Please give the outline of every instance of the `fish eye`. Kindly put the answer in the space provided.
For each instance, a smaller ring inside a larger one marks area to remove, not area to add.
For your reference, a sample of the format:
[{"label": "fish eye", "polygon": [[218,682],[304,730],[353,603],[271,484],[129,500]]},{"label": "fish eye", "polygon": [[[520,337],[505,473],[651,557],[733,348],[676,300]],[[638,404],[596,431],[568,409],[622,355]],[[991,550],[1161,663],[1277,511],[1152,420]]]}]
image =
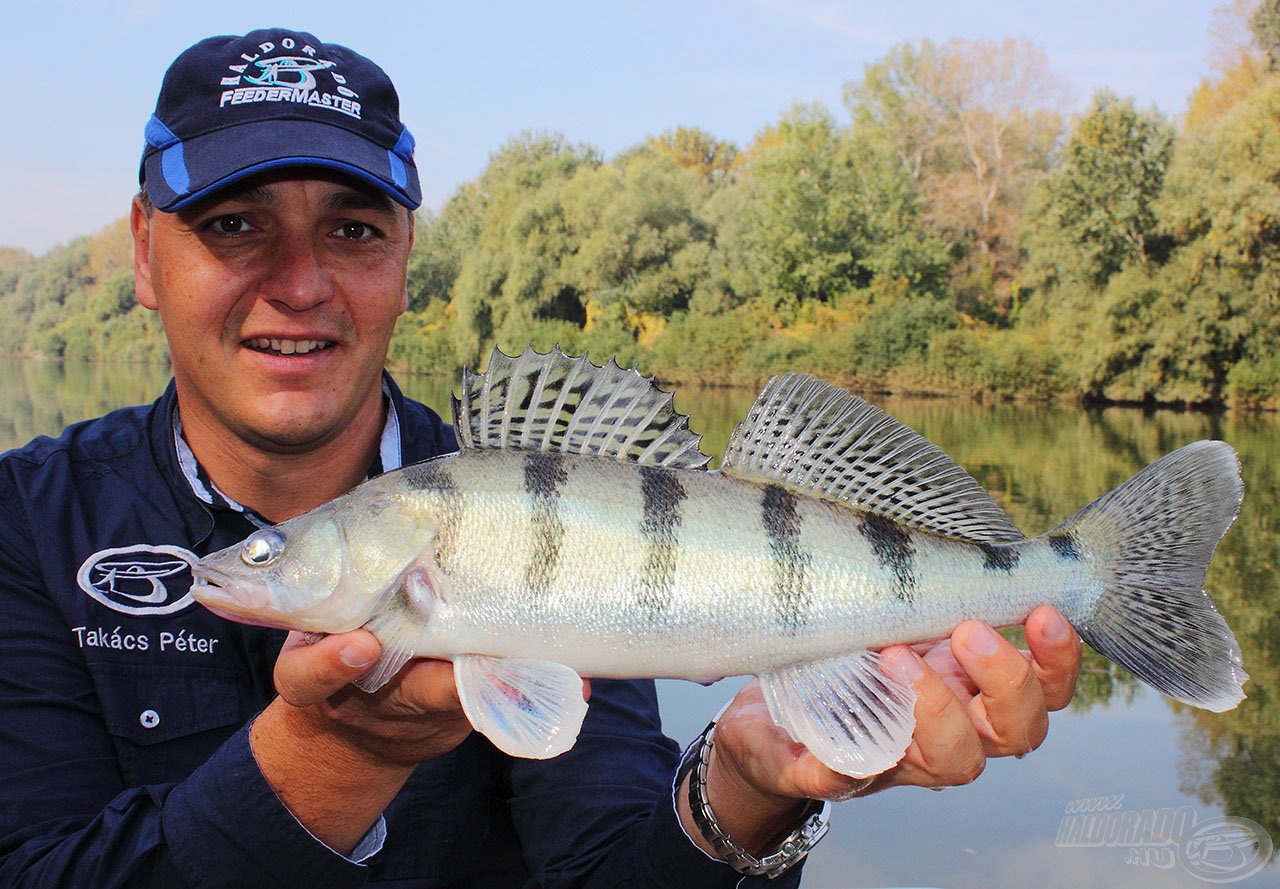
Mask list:
[{"label": "fish eye", "polygon": [[284,536],[278,531],[274,529],[264,529],[254,533],[244,542],[241,553],[242,561],[251,566],[262,567],[271,563],[280,556],[284,548]]}]

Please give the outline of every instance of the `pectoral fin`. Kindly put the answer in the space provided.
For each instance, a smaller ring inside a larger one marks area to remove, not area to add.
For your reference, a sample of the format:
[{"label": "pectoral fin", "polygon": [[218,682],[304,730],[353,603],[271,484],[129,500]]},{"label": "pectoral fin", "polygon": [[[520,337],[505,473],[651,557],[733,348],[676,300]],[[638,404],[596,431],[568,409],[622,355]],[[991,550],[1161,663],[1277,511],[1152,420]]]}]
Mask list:
[{"label": "pectoral fin", "polygon": [[858,778],[879,774],[899,762],[909,745],[914,728],[914,691],[905,677],[885,662],[877,652],[865,651],[859,654],[776,669],[758,676],[772,718],[832,770]]},{"label": "pectoral fin", "polygon": [[384,610],[367,623],[364,627],[377,637],[382,647],[380,658],[369,673],[354,683],[364,691],[371,693],[381,688],[415,655],[423,627],[421,616],[408,607],[401,592],[395,596]]},{"label": "pectoral fin", "polygon": [[471,724],[503,752],[522,758],[539,759],[551,758],[570,749],[575,742],[587,709],[582,693],[582,679],[570,668],[552,661],[502,658],[478,655],[461,655],[454,659],[455,677],[462,706]]}]

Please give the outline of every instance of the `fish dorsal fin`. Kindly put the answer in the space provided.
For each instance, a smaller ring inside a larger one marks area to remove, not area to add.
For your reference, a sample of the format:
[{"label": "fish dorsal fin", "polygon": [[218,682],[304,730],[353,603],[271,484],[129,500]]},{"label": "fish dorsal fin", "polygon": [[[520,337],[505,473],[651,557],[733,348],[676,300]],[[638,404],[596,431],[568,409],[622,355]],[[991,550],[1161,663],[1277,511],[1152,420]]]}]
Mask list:
[{"label": "fish dorsal fin", "polygon": [[688,418],[673,409],[671,393],[664,392],[634,369],[623,369],[612,360],[603,367],[594,366],[585,355],[574,359],[557,348],[544,355],[529,347],[520,356],[510,357],[495,348],[484,375],[464,370],[461,397],[453,400],[454,421],[461,449],[506,449],[546,451],[595,456],[650,465],[684,468],[703,468],[709,459],[699,449],[701,437],[688,429]]},{"label": "fish dorsal fin", "polygon": [[790,373],[773,378],[757,398],[746,418],[735,428],[722,461],[723,472],[740,477],[781,482],[935,534],[978,543],[1008,543],[1025,539],[998,505],[969,474],[939,448],[902,423],[852,393],[806,375]]}]

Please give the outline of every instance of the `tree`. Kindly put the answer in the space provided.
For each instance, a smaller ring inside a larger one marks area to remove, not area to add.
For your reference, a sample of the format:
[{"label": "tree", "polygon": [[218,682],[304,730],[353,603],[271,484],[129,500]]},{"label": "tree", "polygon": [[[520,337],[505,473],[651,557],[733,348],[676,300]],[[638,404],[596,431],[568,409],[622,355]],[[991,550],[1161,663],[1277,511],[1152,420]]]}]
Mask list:
[{"label": "tree", "polygon": [[595,304],[618,301],[627,309],[649,315],[665,315],[686,308],[698,281],[705,276],[711,233],[700,212],[708,190],[700,170],[677,164],[670,155],[638,153],[578,175],[566,188],[564,198],[567,217],[578,241],[566,271],[574,286]]},{"label": "tree", "polygon": [[1161,251],[1154,208],[1173,151],[1174,129],[1156,110],[1139,111],[1131,101],[1104,90],[1096,94],[1088,111],[1075,124],[1058,166],[1034,190],[1027,216],[1025,243],[1028,255],[1024,277],[1028,284],[1043,289],[1064,281],[1102,288],[1111,276],[1130,263],[1145,264]]},{"label": "tree", "polygon": [[450,301],[454,284],[461,271],[464,249],[478,240],[483,219],[484,203],[478,183],[470,182],[461,186],[449,199],[438,215],[420,211],[416,225],[415,239],[407,270],[408,307],[410,311],[424,311],[433,300]]},{"label": "tree", "polygon": [[1058,109],[1064,92],[1060,81],[1050,70],[1043,50],[1026,40],[1008,39],[1002,41],[955,39],[940,45],[924,40],[919,47],[897,46],[880,61],[868,67],[862,80],[845,86],[845,100],[857,130],[871,130],[894,151],[909,174],[916,179],[924,199],[928,221],[969,260],[957,268],[965,279],[956,284],[983,291],[978,298],[997,301],[1007,310],[1007,286],[1018,261],[1014,230],[1032,184],[1047,170],[1062,125]]},{"label": "tree", "polygon": [[737,220],[723,233],[728,249],[738,251],[751,272],[760,296],[776,304],[796,305],[810,299],[828,302],[869,285],[877,275],[905,278],[913,288],[928,289],[939,284],[946,264],[941,244],[920,230],[918,193],[904,169],[875,141],[841,132],[824,107],[797,106],[759,136],[751,148],[744,183],[745,193]]},{"label": "tree", "polygon": [[1280,211],[1280,78],[1271,78],[1250,97],[1228,113],[1208,134],[1184,139],[1176,151],[1157,210],[1165,229],[1176,243],[1181,274],[1169,284],[1195,297],[1213,298],[1219,294],[1230,301],[1232,320],[1245,330],[1227,361],[1266,365],[1280,349]]},{"label": "tree", "polygon": [[1266,57],[1269,70],[1273,73],[1280,72],[1280,0],[1260,0],[1254,13],[1249,21],[1257,45]]},{"label": "tree", "polygon": [[851,115],[855,131],[874,134],[890,146],[913,181],[921,185],[930,179],[940,164],[939,156],[949,124],[939,81],[944,64],[942,60],[943,48],[925,39],[918,47],[905,43],[893,46],[881,60],[866,67],[862,80],[845,84],[844,102]]},{"label": "tree", "polygon": [[1211,47],[1208,58],[1213,74],[1203,80],[1189,98],[1184,123],[1186,130],[1193,133],[1205,132],[1228,111],[1254,91],[1266,76],[1267,57],[1259,48],[1265,45],[1265,38],[1260,35],[1253,19],[1265,12],[1265,7],[1256,0],[1228,0],[1213,10],[1209,32]]},{"label": "tree", "polygon": [[1256,53],[1241,53],[1234,64],[1221,70],[1219,77],[1204,78],[1189,97],[1187,111],[1183,119],[1184,129],[1191,134],[1202,134],[1208,132],[1229,111],[1252,94],[1262,83],[1265,75],[1263,62]]},{"label": "tree", "polygon": [[[458,232],[465,237],[453,282],[454,342],[459,360],[475,364],[495,341],[509,348],[521,346],[540,330],[579,330],[586,319],[583,295],[566,279],[565,270],[576,244],[563,209],[564,186],[581,170],[595,168],[601,162],[597,152],[588,146],[571,143],[559,134],[524,134],[508,143],[491,157],[489,165],[465,200],[473,205],[458,214],[471,220]],[[542,322],[553,322],[549,329]]]},{"label": "tree", "polygon": [[698,128],[678,127],[646,140],[643,147],[668,157],[678,166],[693,171],[705,182],[709,184],[722,180],[740,167],[740,154],[737,147],[731,142],[717,140],[710,134]]}]

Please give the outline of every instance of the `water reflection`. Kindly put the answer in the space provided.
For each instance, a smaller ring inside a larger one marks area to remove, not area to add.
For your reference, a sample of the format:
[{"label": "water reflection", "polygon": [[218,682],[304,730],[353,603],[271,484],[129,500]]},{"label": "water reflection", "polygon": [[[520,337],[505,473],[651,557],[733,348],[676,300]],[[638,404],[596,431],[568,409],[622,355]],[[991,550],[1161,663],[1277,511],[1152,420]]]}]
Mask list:
[{"label": "water reflection", "polygon": [[[1163,454],[1198,438],[1221,438],[1236,447],[1241,457],[1246,496],[1240,519],[1224,540],[1205,582],[1242,644],[1249,699],[1228,714],[1211,714],[1178,705],[1137,686],[1131,678],[1095,654],[1088,657],[1073,712],[1056,716],[1049,744],[1023,762],[997,762],[976,785],[942,794],[891,793],[838,807],[835,828],[809,866],[806,886],[903,885],[989,886],[1024,885],[1032,875],[1039,886],[1201,885],[1186,872],[1137,867],[1120,849],[1058,849],[1053,844],[1068,800],[1124,793],[1126,808],[1195,806],[1204,818],[1223,813],[1252,819],[1280,841],[1280,598],[1274,573],[1280,553],[1280,447],[1276,417],[1004,404],[901,398],[871,399],[945,449],[979,479],[1029,535],[1046,530]],[[168,379],[162,368],[0,361],[0,447],[9,447],[120,405],[150,401]],[[734,424],[744,416],[755,393],[720,389],[684,389],[677,396],[677,408],[692,415],[693,427],[704,434],[704,452],[718,457]],[[732,687],[699,688],[685,682],[663,685],[664,717],[673,735],[689,740],[732,692]],[[448,416],[452,380],[409,378],[400,380],[407,393]],[[1280,886],[1275,864],[1239,886]]]}]

